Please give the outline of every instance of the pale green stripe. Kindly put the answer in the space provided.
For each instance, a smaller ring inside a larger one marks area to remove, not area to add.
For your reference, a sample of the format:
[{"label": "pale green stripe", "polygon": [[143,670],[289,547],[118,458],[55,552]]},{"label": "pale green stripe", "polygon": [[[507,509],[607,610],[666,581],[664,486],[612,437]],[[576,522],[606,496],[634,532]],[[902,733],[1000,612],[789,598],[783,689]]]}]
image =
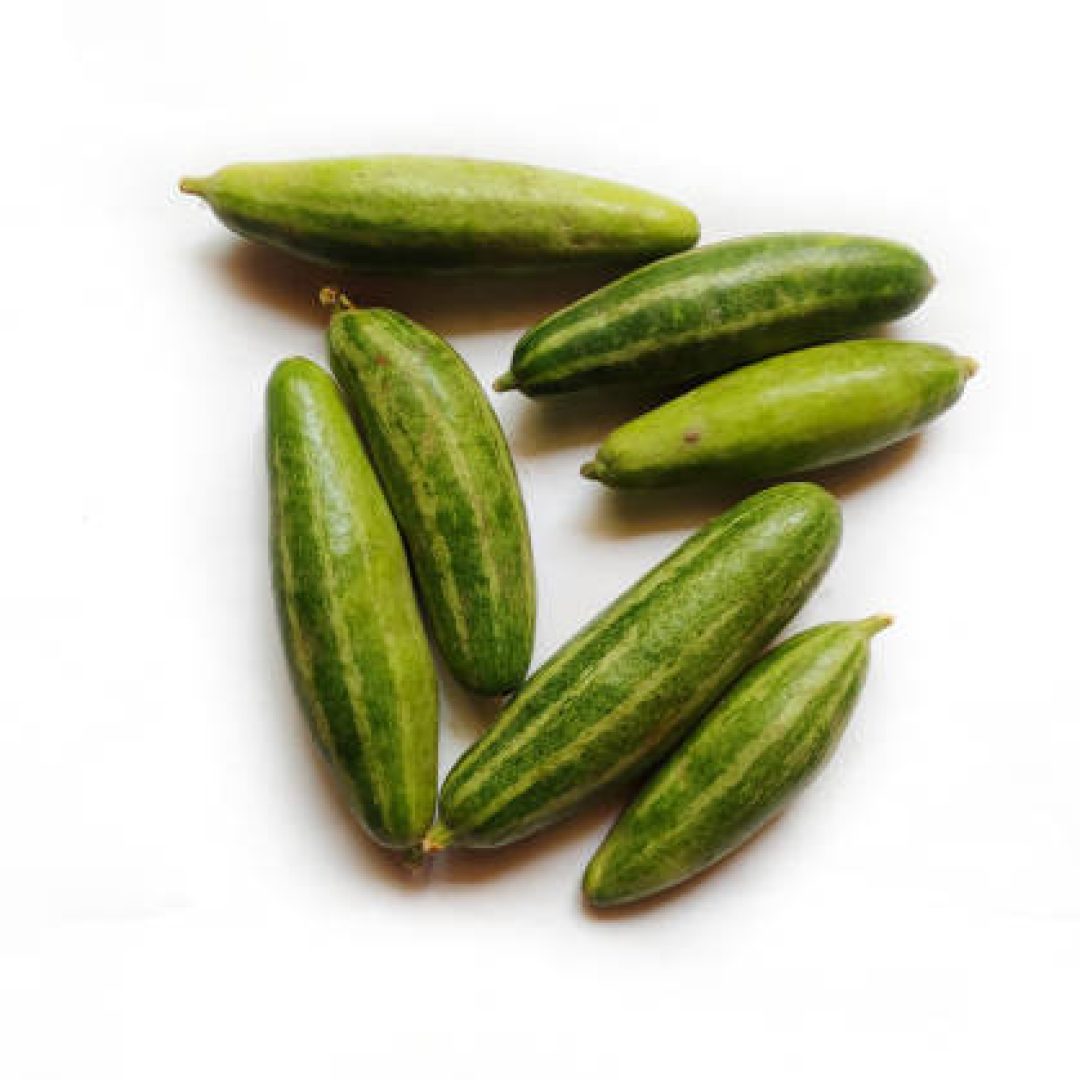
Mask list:
[{"label": "pale green stripe", "polygon": [[[566,762],[580,756],[581,748],[596,738],[598,731],[606,733],[617,727],[625,715],[631,713],[652,695],[656,688],[672,677],[669,669],[659,665],[651,676],[637,683],[635,689],[615,710],[607,714],[601,724],[587,727],[568,743],[556,754],[544,760],[538,769],[524,775],[514,784],[504,788],[499,797],[488,802],[485,807],[485,819],[492,817],[503,807],[534,784],[560,770]],[[689,651],[689,657],[697,657],[714,649],[716,636],[724,634],[731,619],[742,613],[739,608],[733,607],[712,625],[713,634],[699,636],[700,647]],[[563,709],[587,691],[611,658],[610,652],[595,670],[592,679],[581,685],[578,693],[553,703],[541,716],[545,716],[555,709]],[[685,702],[682,711],[684,715],[690,715],[694,710],[707,704],[714,688],[707,682],[703,682],[698,693]],[[591,785],[598,788],[625,768],[626,760],[617,760],[607,772],[599,774]],[[580,792],[569,793],[570,798],[580,797]]]},{"label": "pale green stripe", "polygon": [[[436,526],[437,516],[433,508],[440,500],[425,498],[428,480],[425,475],[425,484],[412,490],[416,507],[427,524],[426,531],[434,559],[438,565],[440,585],[447,595],[451,614],[460,642],[470,641],[469,628],[464,617],[464,606],[456,578],[452,571],[452,558],[449,545]],[[478,537],[485,580],[499,583],[498,563],[491,550],[488,523],[477,518],[477,507],[483,505],[483,498],[478,498],[470,483],[471,471],[468,462],[451,430],[449,438],[440,440],[440,449],[472,514],[476,533]],[[410,389],[422,400],[428,417],[441,417],[444,409],[423,379],[410,380]],[[403,449],[416,464],[415,442],[406,437],[393,439],[400,458]],[[504,595],[505,589],[498,588],[498,595]],[[391,431],[402,431],[391,426]]]},{"label": "pale green stripe", "polygon": [[[546,666],[540,669],[503,716],[499,723],[509,722],[520,708],[541,693],[546,684],[559,675],[586,649],[592,646],[595,637],[619,617],[626,605],[646,602],[650,596],[680,572],[685,562],[704,556],[703,551],[689,541],[671,557],[665,571],[664,564],[650,572],[647,592],[636,592],[642,581],[617,599],[599,624],[588,628],[556,654]],[[485,773],[497,767],[532,738],[534,730],[553,712],[579,697],[606,668],[618,660],[626,637],[633,637],[638,627],[628,624],[622,638],[611,646],[593,671],[589,680],[579,684],[577,693],[555,699],[497,753],[474,772],[471,782],[467,781],[455,792],[455,798],[465,800],[472,788],[486,782]],[[729,530],[723,529],[713,540],[721,538]]]},{"label": "pale green stripe", "polygon": [[[741,783],[747,774],[756,764],[769,745],[784,738],[789,721],[806,707],[806,694],[792,695],[791,700],[759,734],[742,748],[732,763],[696,796],[680,814],[680,819],[674,829],[654,838],[636,853],[636,858],[643,858],[658,846],[672,842],[681,835],[697,827],[697,818],[707,806]],[[815,743],[818,732],[815,724],[806,728],[785,759],[781,771],[786,771],[793,758],[804,757],[808,742]],[[849,688],[845,681],[837,679],[835,687],[827,699],[814,707],[834,710]],[[776,678],[781,673],[773,672]]]},{"label": "pale green stripe", "polygon": [[288,600],[294,589],[294,569],[286,538],[283,522],[285,513],[284,508],[285,474],[281,466],[280,445],[275,439],[273,457],[275,499],[278,522],[277,530],[278,556],[283,582],[283,604],[286,613],[287,633],[292,646],[292,656],[302,683],[306,689],[305,697],[312,710],[317,740],[332,760],[336,762],[337,754],[333,744],[329,722],[315,689],[312,657],[299,625],[294,606]]},{"label": "pale green stripe", "polygon": [[[465,620],[462,598],[453,569],[453,559],[449,544],[438,528],[436,508],[440,500],[438,494],[434,499],[426,498],[428,490],[428,479],[425,475],[425,484],[419,488],[412,488],[417,508],[426,524],[425,529],[434,559],[438,566],[440,590],[444,591],[459,640],[466,643],[469,639],[468,626]],[[441,441],[441,450],[461,491],[471,491],[464,479],[468,474],[468,467],[453,437]],[[491,557],[486,545],[486,531],[474,518],[476,531],[481,537],[482,560],[488,580],[493,580]],[[432,401],[420,379],[414,383],[414,388],[425,405],[429,416],[438,416],[437,405]],[[411,450],[410,440],[402,439],[406,448]],[[472,511],[476,504],[470,500],[468,504]]]},{"label": "pale green stripe", "polygon": [[[559,347],[562,341],[599,330],[607,330],[624,316],[644,305],[665,302],[668,293],[677,293],[676,299],[685,302],[691,298],[682,288],[686,283],[680,283],[680,289],[669,286],[629,298],[612,309],[604,309],[582,323],[572,324],[560,335],[554,335],[544,346],[545,352]],[[635,345],[621,348],[615,356],[590,352],[574,361],[562,362],[549,379],[559,381],[581,371],[602,371],[631,362],[657,349],[656,341],[646,336],[640,339]],[[717,334],[706,321],[697,327],[678,334],[663,337],[663,349],[672,349],[717,340]],[[739,321],[726,321],[719,325],[724,336],[751,330],[771,320],[772,311],[747,314]],[[819,295],[800,304],[793,303],[784,307],[784,320],[794,316],[800,317],[822,307]],[[539,371],[534,382],[543,383],[547,373]],[[698,293],[705,293],[708,288],[704,283]],[[734,281],[730,287],[737,287],[740,283]],[[597,362],[606,357],[608,362]]]},{"label": "pale green stripe", "polygon": [[[338,655],[343,658],[340,666],[346,688],[351,714],[361,734],[360,745],[369,755],[374,747],[373,731],[363,701],[359,668],[352,639],[338,603],[339,588],[332,561],[329,557],[329,529],[326,522],[321,497],[308,499],[312,530],[317,533],[322,542],[314,544],[319,554],[319,562],[323,580],[329,586],[321,591],[326,599],[326,608]],[[381,769],[368,768],[367,773],[373,788],[383,789],[376,801],[386,813],[389,807],[382,783]],[[304,452],[303,461],[309,481],[317,474],[318,467],[314,460],[314,455]],[[308,449],[305,440],[304,449]]]}]

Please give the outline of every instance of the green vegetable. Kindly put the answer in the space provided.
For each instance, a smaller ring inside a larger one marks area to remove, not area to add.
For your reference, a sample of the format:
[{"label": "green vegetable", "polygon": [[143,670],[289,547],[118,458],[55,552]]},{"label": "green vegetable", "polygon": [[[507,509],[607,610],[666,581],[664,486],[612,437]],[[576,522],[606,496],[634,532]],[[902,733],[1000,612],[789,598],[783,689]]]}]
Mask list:
[{"label": "green vegetable", "polygon": [[735,479],[766,479],[787,475],[861,456],[905,438],[948,409],[959,397],[976,365],[939,346],[880,339],[835,343],[781,356],[721,377],[627,423],[608,436],[592,462],[582,466],[582,474],[614,487],[659,487],[711,475]]},{"label": "green vegetable", "polygon": [[907,247],[883,240],[840,235],[807,233],[765,235],[728,241],[673,256],[633,272],[545,319],[523,336],[515,349],[511,371],[496,380],[496,389],[517,388],[533,396],[617,383],[680,385],[774,354],[840,337],[903,315],[917,307],[933,285],[932,273],[919,255]]},{"label": "green vegetable", "polygon": [[352,308],[346,302],[331,320],[328,336],[331,365],[356,415],[379,477],[408,547],[422,599],[441,648],[453,673],[466,687],[488,695],[514,690],[524,679],[531,659],[535,617],[534,574],[527,522],[513,464],[499,423],[475,377],[458,354],[441,338],[399,314],[389,310]]},{"label": "green vegetable", "polygon": [[281,628],[293,678],[315,741],[365,829],[380,845],[404,849],[414,847],[432,819],[436,792],[437,702],[433,664],[415,602],[407,562],[395,525],[333,379],[309,360],[295,358],[279,363],[270,380],[267,395],[273,577]]},{"label": "green vegetable", "polygon": [[799,634],[767,655],[741,680],[649,782],[620,818],[590,863],[584,878],[585,894],[592,904],[604,907],[637,900],[673,886],[723,858],[757,832],[804,788],[829,759],[844,729],[865,679],[869,660],[869,638],[892,621],[880,615],[860,622],[827,624]]},{"label": "green vegetable", "polygon": [[536,269],[555,266],[632,265],[694,246],[700,233],[696,217],[686,207],[640,189],[563,172],[521,165],[445,157],[377,156],[356,158],[228,166],[206,178],[184,178],[180,190],[203,197],[226,227],[248,239],[263,242],[319,263],[369,271],[391,270]]},{"label": "green vegetable", "polygon": [[454,766],[440,794],[440,820],[424,843],[428,852],[445,846],[494,847],[520,839],[569,814],[596,793],[638,774],[666,753],[730,683],[798,610],[829,565],[840,538],[839,506],[826,491],[812,484],[787,484],[758,493],[708,524],[589,624],[533,675],[494,725]]}]

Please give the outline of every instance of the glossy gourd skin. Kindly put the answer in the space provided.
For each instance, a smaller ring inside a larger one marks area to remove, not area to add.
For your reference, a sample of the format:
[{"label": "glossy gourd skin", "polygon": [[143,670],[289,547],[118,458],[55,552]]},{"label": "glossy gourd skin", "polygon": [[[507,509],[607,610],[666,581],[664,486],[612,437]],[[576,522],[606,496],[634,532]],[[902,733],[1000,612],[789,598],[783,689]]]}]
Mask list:
[{"label": "glossy gourd skin", "polygon": [[624,276],[543,320],[522,337],[514,352],[511,370],[496,381],[496,390],[516,388],[532,397],[618,383],[679,387],[768,356],[835,339],[902,316],[921,304],[934,281],[926,262],[910,248],[886,240],[837,234],[792,233],[754,236],[714,244],[663,259]]},{"label": "glossy gourd skin", "polygon": [[433,663],[415,600],[408,565],[397,529],[336,385],[327,373],[308,360],[296,358],[278,364],[267,389],[268,453],[271,499],[271,550],[274,588],[280,624],[293,680],[318,749],[328,763],[356,816],[374,841],[391,848],[414,849],[433,817],[437,783],[437,694]]},{"label": "glossy gourd skin", "polygon": [[533,561],[527,521],[513,463],[498,421],[472,371],[446,341],[400,314],[389,310],[345,307],[334,314],[327,336],[331,365],[355,413],[382,486],[407,544],[422,600],[444,657],[456,678],[470,689],[483,694],[502,694],[517,688],[525,678],[532,654],[536,606]]},{"label": "glossy gourd skin", "polygon": [[661,487],[707,477],[736,480],[774,479],[853,459],[893,444],[924,427],[958,400],[976,364],[940,346],[885,339],[832,343],[776,357],[722,376],[628,422],[607,436],[593,461],[582,467],[582,474],[613,487]]},{"label": "glossy gourd skin", "polygon": [[830,563],[840,538],[840,511],[833,497],[814,484],[787,484],[754,495],[705,526],[603,612],[540,667],[493,725],[459,760],[444,783],[439,800],[439,820],[424,846],[430,851],[448,846],[495,847],[518,840],[568,815],[595,794],[640,773],[662,757],[800,608]]},{"label": "glossy gourd skin", "polygon": [[227,166],[205,178],[184,178],[180,190],[203,197],[224,225],[245,238],[268,244],[320,264],[362,271],[538,270],[555,267],[590,266],[629,267],[695,245],[700,229],[693,213],[678,203],[640,189],[570,173],[524,165],[461,158],[412,155],[379,156]]},{"label": "glossy gourd skin", "polygon": [[785,808],[826,764],[845,728],[866,677],[869,660],[869,639],[892,621],[886,615],[855,622],[826,624],[798,634],[759,661],[687,738],[624,811],[587,868],[583,884],[586,897],[595,906],[606,907],[635,901],[662,891],[688,879],[736,849]]}]

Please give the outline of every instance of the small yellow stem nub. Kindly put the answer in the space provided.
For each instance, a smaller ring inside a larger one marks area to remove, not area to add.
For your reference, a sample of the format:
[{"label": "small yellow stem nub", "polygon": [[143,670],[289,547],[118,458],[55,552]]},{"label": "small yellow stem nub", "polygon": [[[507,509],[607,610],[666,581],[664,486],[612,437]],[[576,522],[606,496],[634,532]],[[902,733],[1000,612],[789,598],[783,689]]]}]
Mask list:
[{"label": "small yellow stem nub", "polygon": [[584,464],[580,467],[580,473],[584,478],[598,480],[599,478],[599,471],[595,461],[591,461]]},{"label": "small yellow stem nub", "polygon": [[502,392],[517,388],[519,384],[515,375],[512,371],[508,371],[496,378],[492,385],[495,392]]},{"label": "small yellow stem nub", "polygon": [[179,190],[184,193],[198,196],[202,196],[205,192],[205,188],[209,178],[185,177],[179,181]]},{"label": "small yellow stem nub", "polygon": [[975,375],[979,369],[979,364],[973,359],[968,357],[964,357],[959,361],[964,370],[965,378],[969,379]]},{"label": "small yellow stem nub", "polygon": [[894,621],[893,615],[883,614],[878,614],[862,620],[857,624],[868,636],[872,636],[892,625]]},{"label": "small yellow stem nub", "polygon": [[344,311],[354,309],[354,304],[338,286],[328,285],[321,288],[318,295],[319,303],[325,307],[332,308],[336,311]]},{"label": "small yellow stem nub", "polygon": [[441,822],[436,822],[428,831],[422,842],[422,850],[425,855],[431,855],[443,850],[452,843],[452,832]]}]

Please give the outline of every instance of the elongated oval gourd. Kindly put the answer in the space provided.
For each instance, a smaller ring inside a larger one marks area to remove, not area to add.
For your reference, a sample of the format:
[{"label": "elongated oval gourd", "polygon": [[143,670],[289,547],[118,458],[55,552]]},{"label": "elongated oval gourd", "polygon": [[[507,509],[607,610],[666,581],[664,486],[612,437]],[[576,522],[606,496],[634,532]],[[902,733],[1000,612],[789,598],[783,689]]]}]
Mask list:
[{"label": "elongated oval gourd", "polygon": [[595,460],[582,466],[582,474],[614,487],[661,487],[710,476],[726,479],[773,479],[856,458],[895,443],[928,424],[958,400],[976,364],[940,346],[882,339],[829,344],[773,358],[717,378],[629,422],[612,432],[597,451]]},{"label": "elongated oval gourd", "polygon": [[374,841],[392,848],[413,849],[432,819],[437,785],[437,693],[432,659],[416,605],[406,558],[394,521],[332,377],[310,361],[296,357],[278,364],[270,379],[267,394],[273,580],[281,628],[292,676],[318,749],[329,764],[357,817]]},{"label": "elongated oval gourd", "polygon": [[840,511],[834,499],[816,484],[787,484],[756,494],[706,525],[574,637],[534,674],[492,727],[455,765],[440,791],[439,820],[424,844],[429,852],[446,846],[495,847],[520,839],[569,814],[595,794],[641,772],[665,753],[798,610],[830,563],[840,537]]},{"label": "elongated oval gourd", "polygon": [[892,621],[885,615],[857,622],[826,624],[801,633],[775,649],[751,669],[651,779],[621,816],[588,866],[584,880],[585,895],[593,905],[604,907],[635,901],[670,888],[723,858],[756,833],[808,784],[831,756],[858,698],[869,665],[869,639]]},{"label": "elongated oval gourd", "polygon": [[886,240],[834,234],[794,233],[756,236],[727,241],[675,255],[635,271],[550,316],[524,334],[515,349],[511,370],[496,381],[496,390],[515,388],[534,396],[618,383],[679,386],[771,355],[831,340],[903,316],[921,303],[934,283],[927,263],[912,249]]},{"label": "elongated oval gourd", "polygon": [[700,233],[696,216],[681,204],[632,187],[565,172],[516,164],[448,157],[380,156],[228,166],[205,178],[184,178],[180,190],[203,197],[224,225],[238,234],[322,264],[364,271],[455,270],[523,270],[575,266],[630,266],[694,246]]},{"label": "elongated oval gourd", "polygon": [[514,466],[498,421],[480,385],[461,357],[441,338],[395,311],[342,306],[332,317],[327,337],[331,365],[357,417],[381,484],[405,539],[427,614],[451,671],[465,686],[482,694],[500,694],[516,688],[524,679],[531,659],[535,618],[535,584],[529,532]]}]

